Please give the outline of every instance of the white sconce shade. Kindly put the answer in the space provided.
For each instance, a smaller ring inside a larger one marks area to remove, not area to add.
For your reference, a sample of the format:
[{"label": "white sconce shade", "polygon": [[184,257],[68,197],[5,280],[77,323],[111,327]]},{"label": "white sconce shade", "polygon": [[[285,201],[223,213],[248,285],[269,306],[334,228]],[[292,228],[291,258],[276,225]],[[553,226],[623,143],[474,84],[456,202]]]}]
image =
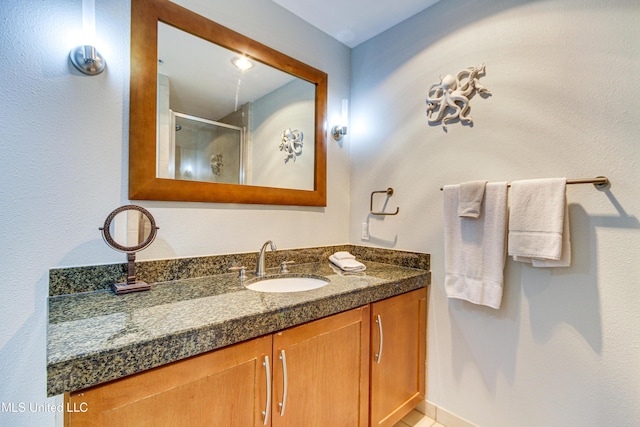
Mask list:
[{"label": "white sconce shade", "polygon": [[82,4],[83,10],[83,24],[82,28],[84,44],[72,49],[69,55],[70,60],[76,69],[85,74],[90,75],[95,75],[99,74],[105,69],[106,63],[104,59],[99,53],[93,45],[95,37],[95,0],[83,0]]}]

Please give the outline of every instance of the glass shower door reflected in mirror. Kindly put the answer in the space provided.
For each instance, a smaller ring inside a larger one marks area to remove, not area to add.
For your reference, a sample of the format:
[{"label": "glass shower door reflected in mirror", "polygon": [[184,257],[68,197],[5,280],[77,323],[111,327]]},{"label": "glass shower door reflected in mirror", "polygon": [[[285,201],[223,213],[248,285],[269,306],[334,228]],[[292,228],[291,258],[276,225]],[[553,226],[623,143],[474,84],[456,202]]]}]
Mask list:
[{"label": "glass shower door reflected in mirror", "polygon": [[169,144],[166,151],[168,160],[164,168],[160,162],[157,169],[159,177],[187,180],[219,183],[238,184],[244,184],[244,134],[243,127],[231,125],[171,111],[171,120]]}]

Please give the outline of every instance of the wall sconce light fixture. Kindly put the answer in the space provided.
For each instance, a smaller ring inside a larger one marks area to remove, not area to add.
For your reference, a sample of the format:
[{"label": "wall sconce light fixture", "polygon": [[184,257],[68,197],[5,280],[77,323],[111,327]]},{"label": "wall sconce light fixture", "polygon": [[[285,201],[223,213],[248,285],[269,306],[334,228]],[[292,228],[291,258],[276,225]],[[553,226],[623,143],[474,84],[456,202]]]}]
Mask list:
[{"label": "wall sconce light fixture", "polygon": [[105,68],[106,63],[104,59],[94,47],[89,45],[83,45],[75,48],[70,51],[69,56],[72,63],[76,69],[85,74],[93,76],[101,73]]},{"label": "wall sconce light fixture", "polygon": [[335,141],[342,141],[343,136],[347,134],[348,122],[348,100],[343,98],[342,103],[342,109],[340,123],[332,127],[332,135]]},{"label": "wall sconce light fixture", "polygon": [[106,62],[93,45],[92,42],[95,37],[95,0],[82,0],[83,24],[82,29],[83,37],[90,43],[85,43],[71,50],[69,54],[70,61],[78,71],[91,76],[99,74],[105,69]]}]

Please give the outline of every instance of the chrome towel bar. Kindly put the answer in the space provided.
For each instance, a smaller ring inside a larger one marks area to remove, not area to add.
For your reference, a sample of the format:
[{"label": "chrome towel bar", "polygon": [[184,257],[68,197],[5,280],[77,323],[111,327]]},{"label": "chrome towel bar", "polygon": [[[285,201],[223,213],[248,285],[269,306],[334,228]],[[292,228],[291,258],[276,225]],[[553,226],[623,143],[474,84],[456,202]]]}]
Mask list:
[{"label": "chrome towel bar", "polygon": [[[594,184],[595,187],[600,190],[604,189],[610,186],[610,182],[608,178],[603,176],[599,176],[595,178],[571,179],[567,179],[566,183],[567,185],[574,184],[587,184],[589,183]],[[443,187],[439,188],[442,192]],[[507,185],[510,187],[510,184]]]}]

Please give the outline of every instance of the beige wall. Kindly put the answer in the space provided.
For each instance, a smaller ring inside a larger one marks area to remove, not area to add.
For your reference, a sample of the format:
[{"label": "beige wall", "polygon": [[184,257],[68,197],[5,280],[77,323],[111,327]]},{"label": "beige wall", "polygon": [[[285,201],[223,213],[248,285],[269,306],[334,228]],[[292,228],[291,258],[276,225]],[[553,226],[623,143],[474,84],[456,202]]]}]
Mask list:
[{"label": "beige wall", "polygon": [[[329,73],[329,118],[340,114],[341,102],[352,88],[350,133],[341,145],[328,139],[328,204],[327,209],[158,202],[140,202],[154,214],[161,229],[157,240],[138,259],[168,258],[255,250],[268,238],[285,248],[360,242],[360,223],[371,222],[372,245],[432,253],[434,279],[429,310],[429,398],[439,405],[484,427],[558,425],[638,425],[640,417],[636,403],[640,390],[638,265],[639,229],[638,114],[640,55],[638,1],[476,1],[446,0],[352,51],[267,1],[219,0],[207,12],[216,20]],[[97,230],[112,209],[129,201],[127,195],[129,32],[129,3],[113,0],[96,2],[96,24],[108,71],[91,79],[71,70],[67,58],[81,21],[81,2],[8,0],[0,3],[0,16],[5,17],[0,46],[4,59],[0,72],[2,132],[0,241],[3,245],[0,274],[0,402],[44,403],[45,399],[46,301],[49,268],[124,261],[122,255],[106,247]],[[606,194],[586,185],[569,188],[575,266],[562,271],[537,270],[508,262],[503,307],[499,312],[445,300],[442,289],[442,213],[440,185],[472,179],[508,180],[552,176],[582,177],[605,174],[614,184]],[[447,133],[426,123],[424,97],[438,76],[482,63],[487,63],[487,75],[481,79],[494,95],[472,100],[473,128],[452,124]],[[381,220],[368,218],[369,193],[390,186],[396,190],[389,207],[400,206],[400,215]],[[55,413],[0,413],[0,425],[54,425]],[[357,129],[365,119],[370,127]]]},{"label": "beige wall", "polygon": [[[428,343],[428,399],[482,427],[639,425],[640,413],[637,403],[640,392],[640,301],[638,249],[640,245],[640,171],[639,166],[640,100],[640,4],[636,1],[479,1],[445,0],[352,51],[351,243],[360,243],[360,223],[370,222],[372,245],[432,253],[433,284],[430,292]],[[508,260],[502,308],[497,311],[445,298],[443,287],[443,227],[441,186],[475,179],[506,180],[563,176],[570,178],[592,177],[606,174],[612,181],[611,191],[599,192],[591,184],[568,187],[574,263],[567,269],[536,269]],[[476,95],[470,104],[474,127],[451,123],[447,131],[427,123],[424,104],[428,89],[440,76],[485,62],[488,68],[480,81],[493,94],[486,99]],[[388,208],[400,207],[400,215],[382,218],[368,216],[370,192],[392,186],[395,191]]]},{"label": "beige wall", "polygon": [[[1,32],[0,113],[3,122],[0,191],[0,241],[2,245],[0,279],[0,402],[33,404],[56,403],[55,399],[46,399],[46,344],[48,269],[55,267],[125,262],[124,254],[113,251],[103,243],[98,228],[113,209],[129,202],[127,194],[130,2],[118,0],[96,1],[96,29],[100,42],[98,47],[108,63],[105,73],[95,77],[82,76],[69,65],[68,52],[78,43],[73,36],[82,26],[82,1],[47,1],[0,1]],[[161,230],[153,245],[138,254],[138,260],[251,251],[257,251],[264,241],[271,238],[281,249],[341,243],[348,241],[349,179],[349,146],[328,145],[328,208],[308,208],[160,202],[136,202],[153,213]],[[349,96],[350,50],[269,1],[239,0],[216,0],[208,12],[213,19],[330,74],[328,113],[339,114],[342,99]],[[0,425],[25,426],[54,425],[55,412],[27,413],[0,412]]]}]

